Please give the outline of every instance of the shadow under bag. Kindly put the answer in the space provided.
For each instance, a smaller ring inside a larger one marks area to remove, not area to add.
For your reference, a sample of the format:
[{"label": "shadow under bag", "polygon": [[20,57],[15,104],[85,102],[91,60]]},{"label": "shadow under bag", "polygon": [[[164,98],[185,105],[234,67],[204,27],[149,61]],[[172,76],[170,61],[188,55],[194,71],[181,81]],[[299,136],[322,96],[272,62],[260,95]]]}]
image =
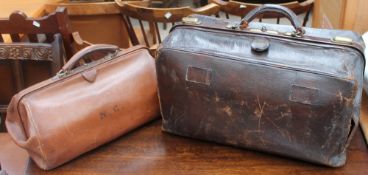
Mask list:
[{"label": "shadow under bag", "polygon": [[[162,126],[163,130],[174,134],[277,154],[334,167],[344,166],[346,160],[346,151],[352,136],[358,127],[365,60],[363,55],[364,45],[358,35],[349,31],[327,30],[307,28],[302,28],[297,16],[288,9],[275,5],[264,5],[252,11],[240,22],[196,15],[184,19],[182,24],[175,26],[159,48],[156,63],[160,104],[163,119]],[[282,13],[291,21],[292,26],[257,23],[250,23],[256,16],[266,12]]]},{"label": "shadow under bag", "polygon": [[[54,168],[127,132],[151,120],[159,115],[159,109],[157,93],[157,85],[154,61],[146,47],[136,46],[122,51],[117,46],[100,44],[88,47],[80,51],[69,60],[58,74],[52,78],[23,90],[14,96],[8,108],[6,122],[6,126],[10,135],[17,145],[27,150],[30,156],[40,168],[47,170]],[[74,68],[79,61],[91,54],[107,55],[100,59],[79,67]]]}]

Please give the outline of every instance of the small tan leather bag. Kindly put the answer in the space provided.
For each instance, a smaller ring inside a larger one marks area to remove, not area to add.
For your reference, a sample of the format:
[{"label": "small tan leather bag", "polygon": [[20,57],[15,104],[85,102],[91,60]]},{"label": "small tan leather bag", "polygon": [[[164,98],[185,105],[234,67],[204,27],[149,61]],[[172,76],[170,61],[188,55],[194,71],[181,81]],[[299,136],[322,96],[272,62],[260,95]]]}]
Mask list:
[{"label": "small tan leather bag", "polygon": [[[27,150],[30,156],[40,168],[47,170],[54,168],[127,132],[159,116],[159,112],[156,77],[154,60],[144,46],[137,46],[124,50],[112,45],[93,45],[82,50],[72,57],[55,77],[23,90],[14,96],[8,108],[6,122],[6,126],[10,135],[17,145]],[[91,53],[105,53],[105,57],[74,69],[76,63]]]}]

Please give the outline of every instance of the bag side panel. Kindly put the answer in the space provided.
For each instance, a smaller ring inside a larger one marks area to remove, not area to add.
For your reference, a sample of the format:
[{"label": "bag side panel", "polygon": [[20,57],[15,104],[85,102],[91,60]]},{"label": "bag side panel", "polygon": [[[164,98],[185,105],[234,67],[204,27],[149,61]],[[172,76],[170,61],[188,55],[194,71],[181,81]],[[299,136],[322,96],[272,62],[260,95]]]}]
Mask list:
[{"label": "bag side panel", "polygon": [[[29,107],[28,116],[35,122],[33,127],[37,129],[37,137],[42,144],[44,156],[34,151],[36,147],[26,147],[30,155],[41,168],[46,169],[51,169],[64,163],[133,129],[149,121],[158,116],[159,110],[157,92],[157,83],[154,62],[148,51],[144,50],[133,52],[111,61],[100,65],[92,69],[96,69],[97,75],[94,82],[90,82],[84,79],[82,74],[90,69],[56,83],[54,85],[32,93],[23,98],[22,103]],[[35,158],[40,156],[47,157],[43,160]]]},{"label": "bag side panel", "polygon": [[332,166],[340,166],[344,164],[346,159],[345,146],[350,129],[350,121],[353,115],[353,103],[356,91],[355,81],[337,79],[337,78],[275,67],[255,64],[190,52],[186,52],[168,49],[161,49],[159,57],[156,63],[158,78],[160,99],[163,121],[163,130],[180,135],[269,152]]}]

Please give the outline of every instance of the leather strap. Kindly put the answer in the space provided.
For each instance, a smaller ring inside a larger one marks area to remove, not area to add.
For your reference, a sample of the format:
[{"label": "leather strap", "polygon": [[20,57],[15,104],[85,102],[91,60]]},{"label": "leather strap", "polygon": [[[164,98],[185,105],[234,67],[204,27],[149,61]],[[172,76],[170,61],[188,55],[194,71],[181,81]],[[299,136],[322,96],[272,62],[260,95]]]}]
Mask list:
[{"label": "leather strap", "polygon": [[70,71],[74,67],[76,63],[78,63],[80,59],[81,59],[85,56],[94,52],[103,51],[111,52],[113,53],[119,50],[119,47],[114,45],[106,44],[96,44],[87,47],[81,50],[72,57],[70,59],[62,68],[60,72],[66,72]]},{"label": "leather strap", "polygon": [[304,30],[302,27],[301,23],[298,18],[296,14],[289,9],[285,7],[279,5],[271,4],[265,4],[265,5],[258,7],[249,12],[242,20],[240,24],[241,27],[243,28],[247,28],[249,23],[259,15],[260,15],[267,12],[272,12],[281,14],[288,18],[295,29],[297,34],[301,35],[304,34]]}]

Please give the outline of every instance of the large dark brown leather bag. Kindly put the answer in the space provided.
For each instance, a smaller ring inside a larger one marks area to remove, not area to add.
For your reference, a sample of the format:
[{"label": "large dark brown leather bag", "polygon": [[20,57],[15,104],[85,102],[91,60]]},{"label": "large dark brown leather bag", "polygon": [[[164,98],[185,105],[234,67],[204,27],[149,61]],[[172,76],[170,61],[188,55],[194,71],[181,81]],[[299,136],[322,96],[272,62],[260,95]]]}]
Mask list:
[{"label": "large dark brown leather bag", "polygon": [[[154,61],[146,47],[137,46],[124,50],[112,45],[93,45],[82,50],[72,57],[55,77],[25,89],[13,97],[7,112],[6,126],[10,135],[17,145],[27,150],[30,156],[40,168],[48,170],[60,165],[129,131],[151,120],[159,114],[156,77]],[[88,56],[95,58],[97,54],[107,54],[102,58],[85,65],[74,68],[78,61]]]},{"label": "large dark brown leather bag", "polygon": [[[170,34],[163,42],[159,49],[156,64],[161,110],[163,119],[162,129],[170,133],[277,154],[335,167],[345,165],[347,147],[358,126],[365,60],[362,51],[364,46],[360,37],[353,32],[345,31],[302,28],[296,15],[284,7],[273,5],[266,5],[258,8],[248,14],[241,22],[237,22],[201,16],[192,16],[184,19],[184,23],[173,28]],[[265,12],[282,13],[291,21],[292,26],[258,23],[250,23],[257,15]]]}]

